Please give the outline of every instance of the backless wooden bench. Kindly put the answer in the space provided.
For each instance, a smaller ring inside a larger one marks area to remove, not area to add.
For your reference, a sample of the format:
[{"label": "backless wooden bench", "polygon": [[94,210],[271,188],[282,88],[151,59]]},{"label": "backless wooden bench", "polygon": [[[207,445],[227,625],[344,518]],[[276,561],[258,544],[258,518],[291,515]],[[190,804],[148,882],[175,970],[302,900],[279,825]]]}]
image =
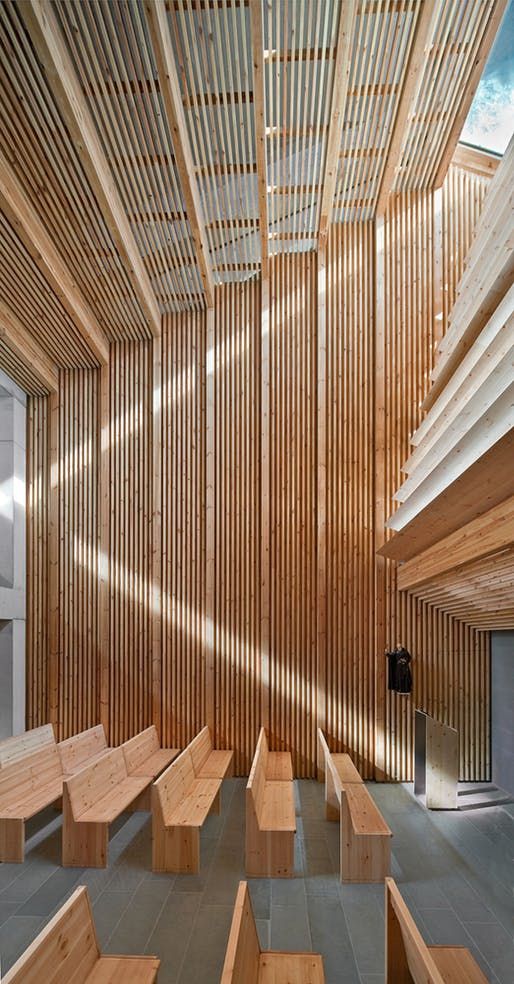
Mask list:
[{"label": "backless wooden bench", "polygon": [[148,776],[128,776],[123,749],[119,747],[107,752],[93,764],[65,780],[63,791],[63,826],[62,859],[65,866],[105,867],[107,863],[109,826],[118,816],[127,810],[152,781]]},{"label": "backless wooden bench", "polygon": [[312,953],[261,951],[247,883],[241,880],[238,890],[222,976],[220,984],[324,984],[325,980],[321,955]]},{"label": "backless wooden bench", "polygon": [[0,861],[19,862],[24,861],[25,837],[25,822],[47,807],[59,801],[63,792],[63,781],[61,764],[55,741],[43,745],[37,750],[4,766],[0,771]]},{"label": "backless wooden bench", "polygon": [[393,879],[387,878],[385,882],[386,910],[386,984],[449,984],[487,984],[487,980],[469,950],[463,946],[427,946],[424,941],[398,888]]},{"label": "backless wooden bench", "polygon": [[152,870],[156,872],[195,873],[200,870],[200,830],[209,813],[219,809],[219,795],[222,782],[221,778],[200,778],[196,777],[190,745],[184,750],[152,786]]},{"label": "backless wooden bench", "polygon": [[322,729],[318,729],[318,739],[323,765],[323,771],[325,786],[325,805],[326,819],[332,821],[339,820],[342,789],[345,783],[364,783],[351,758],[347,753],[331,753]]},{"label": "backless wooden bench", "polygon": [[102,956],[98,944],[87,888],[81,885],[73,893],[18,960],[2,979],[3,984],[61,984],[66,981],[75,984],[154,984],[157,978],[160,961],[154,956]]},{"label": "backless wooden bench", "polygon": [[287,780],[268,778],[268,769],[269,751],[265,729],[261,728],[246,790],[246,872],[249,877],[292,877],[294,873],[294,841],[296,826],[293,783],[292,778]]},{"label": "backless wooden bench", "polygon": [[63,775],[68,777],[97,761],[102,755],[111,750],[107,745],[104,727],[100,724],[75,735],[57,744],[57,749],[61,760]]}]

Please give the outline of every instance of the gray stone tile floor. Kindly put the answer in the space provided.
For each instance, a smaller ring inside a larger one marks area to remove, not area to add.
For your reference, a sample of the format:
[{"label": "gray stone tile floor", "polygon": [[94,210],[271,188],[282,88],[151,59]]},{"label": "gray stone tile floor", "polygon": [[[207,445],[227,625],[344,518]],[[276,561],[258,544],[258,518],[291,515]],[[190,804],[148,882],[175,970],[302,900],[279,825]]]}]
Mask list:
[{"label": "gray stone tile floor", "polygon": [[[126,815],[112,828],[107,870],[64,869],[60,866],[61,820],[56,812],[43,813],[31,824],[25,864],[0,864],[0,953],[2,970],[7,970],[78,883],[88,885],[100,942],[105,953],[154,953],[161,958],[160,984],[216,984],[220,977],[238,882],[244,875],[244,779],[232,779],[224,784],[221,816],[210,816],[202,832],[200,875],[188,876],[153,875],[150,869],[151,825],[148,813]],[[514,816],[499,806],[465,813],[428,812],[415,801],[409,785],[370,784],[370,789],[393,832],[393,872],[427,943],[468,945],[492,984],[514,984]],[[338,878],[338,825],[324,821],[323,786],[313,781],[295,781],[298,822],[295,878],[290,880],[249,880],[259,934],[263,948],[316,950],[323,954],[327,984],[381,984],[384,979],[384,901],[382,885],[341,885]]]}]

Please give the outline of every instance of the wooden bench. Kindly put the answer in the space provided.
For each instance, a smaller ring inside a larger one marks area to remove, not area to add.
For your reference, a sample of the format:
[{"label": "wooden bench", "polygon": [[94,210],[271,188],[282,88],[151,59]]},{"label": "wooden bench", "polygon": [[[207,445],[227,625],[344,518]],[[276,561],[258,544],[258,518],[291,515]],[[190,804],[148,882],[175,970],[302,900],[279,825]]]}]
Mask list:
[{"label": "wooden bench", "polygon": [[[151,726],[125,742],[122,746],[128,775],[138,777],[144,777],[154,781],[176,758],[181,750],[177,748],[161,748],[157,731],[155,726]],[[151,786],[149,784],[137,800],[132,805],[131,810],[151,810]]]},{"label": "wooden bench", "polygon": [[76,984],[153,984],[157,979],[160,960],[152,956],[102,956],[98,944],[87,888],[81,885],[73,893],[18,960],[2,979],[3,984],[62,984],[67,981]]},{"label": "wooden bench", "polygon": [[109,826],[119,815],[127,810],[152,781],[148,776],[128,776],[123,750],[120,746],[104,754],[93,764],[65,780],[63,790],[63,826],[62,859],[65,866],[106,867],[107,861]]},{"label": "wooden bench", "polygon": [[340,825],[340,876],[342,882],[382,882],[390,873],[390,841],[392,834],[364,783],[347,783],[342,790]]},{"label": "wooden bench", "polygon": [[221,980],[221,984],[324,984],[325,980],[321,955],[312,953],[261,951],[247,883],[242,880],[239,885]]},{"label": "wooden bench", "polygon": [[342,790],[344,785],[348,783],[362,783],[363,781],[350,756],[346,753],[331,753],[323,731],[318,728],[318,739],[323,765],[322,771],[325,784],[325,811],[327,820],[336,821],[340,819],[340,810]]},{"label": "wooden bench", "polygon": [[462,946],[427,946],[424,941],[394,880],[388,877],[385,881],[386,909],[386,984],[487,984],[487,980],[469,950]]},{"label": "wooden bench", "polygon": [[269,756],[268,745],[265,729],[261,728],[246,790],[246,874],[251,877],[292,877],[294,873],[294,840],[296,828],[293,784],[292,779],[288,780],[269,778],[268,761]]},{"label": "wooden bench", "polygon": [[234,751],[213,749],[210,728],[206,725],[189,744],[196,778],[224,779],[233,774],[233,765]]},{"label": "wooden bench", "polygon": [[7,738],[0,742],[0,769],[13,763],[35,752],[48,745],[55,745],[55,738],[52,724],[48,724],[25,732],[20,735]]},{"label": "wooden bench", "polygon": [[111,750],[108,746],[103,725],[97,725],[58,743],[57,747],[62,765],[63,776],[69,777],[98,760],[102,755]]},{"label": "wooden bench", "polygon": [[152,817],[152,870],[156,872],[195,873],[200,870],[200,830],[208,814],[219,809],[219,796],[222,780],[218,778],[198,778],[195,774],[192,754],[189,745],[175,760],[153,785],[151,793]]},{"label": "wooden bench", "polygon": [[61,765],[55,742],[43,745],[37,750],[0,769],[0,861],[20,862],[24,861],[25,835],[25,822],[42,810],[60,800],[63,790],[63,781]]}]

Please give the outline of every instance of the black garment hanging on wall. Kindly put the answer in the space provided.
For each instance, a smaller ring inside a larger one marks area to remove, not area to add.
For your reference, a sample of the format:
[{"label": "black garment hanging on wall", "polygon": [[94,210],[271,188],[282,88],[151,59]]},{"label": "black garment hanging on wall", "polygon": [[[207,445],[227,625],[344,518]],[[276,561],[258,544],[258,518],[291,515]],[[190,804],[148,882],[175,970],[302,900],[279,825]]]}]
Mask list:
[{"label": "black garment hanging on wall", "polygon": [[412,690],[412,675],[410,665],[412,658],[409,652],[403,646],[397,646],[394,650],[386,652],[386,656],[388,660],[388,689],[401,694],[410,694]]}]

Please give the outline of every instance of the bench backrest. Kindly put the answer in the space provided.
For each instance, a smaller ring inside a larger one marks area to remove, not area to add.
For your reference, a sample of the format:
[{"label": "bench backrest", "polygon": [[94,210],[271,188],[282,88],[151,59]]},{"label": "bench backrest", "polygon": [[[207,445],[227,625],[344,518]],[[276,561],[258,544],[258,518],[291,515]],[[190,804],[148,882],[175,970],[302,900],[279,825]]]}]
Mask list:
[{"label": "bench backrest", "polygon": [[82,814],[92,807],[98,800],[116,787],[127,775],[124,755],[121,746],[108,752],[94,763],[65,780],[65,786],[74,819],[78,820]]},{"label": "bench backrest", "polygon": [[72,774],[80,770],[81,765],[86,763],[92,757],[100,753],[107,748],[107,744],[104,727],[100,724],[71,737],[61,742],[57,746],[62,765],[63,773]]},{"label": "bench backrest", "polygon": [[390,878],[385,878],[386,906],[386,965],[387,971],[386,982],[398,984],[412,980],[416,984],[444,984],[444,980],[435,963],[420,933],[394,880]]},{"label": "bench backrest", "polygon": [[195,774],[198,774],[213,749],[211,735],[209,727],[205,726],[191,742],[188,747],[191,753]]},{"label": "bench backrest", "polygon": [[62,778],[62,770],[56,744],[44,746],[21,759],[10,764],[0,770],[0,811],[3,806],[11,806],[21,801],[33,791],[37,790],[49,783]]},{"label": "bench backrest", "polygon": [[3,984],[39,984],[43,981],[47,984],[60,984],[64,981],[72,981],[77,984],[86,980],[99,958],[100,954],[87,891],[82,885],[71,896],[2,979]]},{"label": "bench backrest", "polygon": [[260,946],[248,888],[247,882],[241,881],[238,889],[222,975],[221,984],[257,984],[259,976]]},{"label": "bench backrest", "polygon": [[55,745],[55,738],[52,724],[48,724],[23,733],[23,734],[5,739],[0,742],[0,768],[3,768],[19,760],[48,745]]},{"label": "bench backrest", "polygon": [[157,806],[160,810],[165,824],[166,819],[180,804],[187,794],[195,779],[192,757],[188,746],[172,763],[152,786],[152,809]]},{"label": "bench backrest", "polygon": [[129,774],[140,766],[156,751],[160,748],[160,743],[156,728],[152,725],[143,731],[127,741],[121,746],[124,754],[127,772]]},{"label": "bench backrest", "polygon": [[251,797],[257,818],[259,821],[263,802],[264,790],[266,782],[266,771],[268,756],[268,744],[265,729],[261,728],[259,735],[246,789],[247,789],[247,796]]}]

